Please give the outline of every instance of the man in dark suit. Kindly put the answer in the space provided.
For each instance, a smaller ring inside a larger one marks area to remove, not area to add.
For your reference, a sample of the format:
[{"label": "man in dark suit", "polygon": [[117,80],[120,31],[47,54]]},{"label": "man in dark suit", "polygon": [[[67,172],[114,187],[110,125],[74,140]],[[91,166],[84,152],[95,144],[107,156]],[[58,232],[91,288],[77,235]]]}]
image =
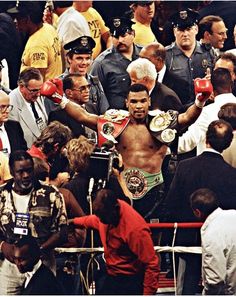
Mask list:
[{"label": "man in dark suit", "polygon": [[131,84],[137,83],[142,84],[146,86],[149,92],[151,99],[151,110],[158,109],[163,111],[172,110],[183,111],[183,106],[179,98],[175,92],[166,86],[162,84],[157,81],[157,73],[154,64],[148,60],[143,58],[138,58],[138,59],[130,63],[127,68],[127,72],[128,72],[131,80]]},{"label": "man in dark suit", "polygon": [[[208,188],[216,193],[220,203],[220,207],[224,209],[236,208],[236,169],[226,163],[221,155],[222,151],[229,147],[233,137],[233,131],[231,126],[226,122],[222,120],[215,120],[209,126],[206,135],[206,150],[199,156],[181,161],[178,166],[166,200],[166,208],[169,212],[169,217],[168,221],[181,222],[192,222],[196,221],[190,205],[190,195],[196,190],[200,188]],[[178,294],[195,295],[201,274],[201,256],[193,254],[180,254],[180,264],[178,274],[183,276],[183,283],[178,282],[177,285]],[[178,231],[176,245],[191,246],[200,245],[200,236],[199,231],[182,229]],[[186,266],[184,270],[181,269],[183,263]]]},{"label": "man in dark suit", "polygon": [[5,92],[1,91],[0,92],[0,133],[1,145],[0,150],[6,154],[7,156],[12,152],[16,150],[26,150],[27,146],[22,129],[19,123],[15,121],[11,120],[8,120],[8,118],[9,114],[13,107],[14,106],[10,105],[10,101],[9,97]]},{"label": "man in dark suit", "polygon": [[185,91],[187,86],[186,82],[174,74],[169,71],[165,65],[166,51],[165,47],[161,44],[157,42],[153,43],[151,43],[148,45],[142,48],[139,55],[140,57],[145,58],[152,62],[155,65],[158,76],[157,79],[158,82],[166,86],[172,90],[177,94],[181,101],[183,105],[187,102],[189,98],[186,98],[186,91]]},{"label": "man in dark suit", "polygon": [[20,273],[24,273],[26,277],[25,283],[25,287],[21,293],[23,295],[63,295],[63,289],[50,269],[44,265],[40,259],[40,250],[38,245],[36,241],[33,237],[29,236],[23,236],[16,244],[14,248],[14,261]]},{"label": "man in dark suit", "polygon": [[[73,74],[69,74],[63,78],[63,90],[67,98],[72,101],[84,107],[87,111],[96,115],[96,111],[93,103],[89,101],[90,91],[90,85],[85,77],[77,73]],[[51,111],[49,115],[49,123],[56,120],[69,127],[73,133],[73,137],[77,137],[87,134],[88,137],[91,138],[90,132],[93,136],[96,133],[88,128],[86,128],[76,120],[68,116],[66,112],[63,109],[59,110]]]},{"label": "man in dark suit", "polygon": [[234,48],[233,31],[235,23],[235,18],[236,2],[234,1],[207,1],[209,2],[204,2],[208,4],[204,6],[197,12],[199,12],[200,18],[202,18],[209,15],[214,15],[219,16],[223,19],[228,30],[227,34],[228,36],[227,40],[225,42],[223,51],[225,51],[229,49]]}]

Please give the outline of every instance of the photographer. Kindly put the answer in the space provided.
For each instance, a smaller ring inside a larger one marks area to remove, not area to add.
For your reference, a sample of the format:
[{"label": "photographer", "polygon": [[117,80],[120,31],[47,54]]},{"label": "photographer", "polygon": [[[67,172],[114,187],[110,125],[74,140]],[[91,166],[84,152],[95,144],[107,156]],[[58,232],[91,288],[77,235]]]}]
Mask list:
[{"label": "photographer", "polygon": [[[121,157],[119,154],[119,160],[118,169],[113,169],[113,173],[109,176],[107,163],[106,159],[102,165],[96,157],[103,155],[109,155],[109,151],[104,153],[96,148],[95,144],[85,137],[81,135],[79,138],[72,139],[67,143],[66,148],[67,157],[70,165],[70,169],[75,172],[73,178],[66,184],[63,187],[71,191],[77,200],[84,212],[88,215],[90,214],[90,208],[88,196],[94,196],[95,191],[105,183],[107,183],[107,187],[114,190],[116,194],[120,199],[125,200],[130,204],[131,195],[126,186],[119,169],[123,167]],[[89,231],[86,238],[85,247],[90,247],[92,243],[95,247],[101,245],[98,232],[95,229],[93,234],[94,238],[91,241],[91,234]],[[102,258],[98,257],[97,260],[99,262],[101,270],[97,272],[97,278],[96,282],[97,286],[102,286],[103,282],[102,281],[104,274],[103,270],[105,265]],[[81,262],[81,271],[86,271],[89,259],[88,255],[82,255]],[[112,147],[108,148],[103,147],[103,151],[109,149],[112,150]],[[94,185],[92,185],[91,180],[94,180]]]},{"label": "photographer", "polygon": [[[109,162],[105,159],[103,164],[102,160],[96,159],[96,148],[94,143],[89,140],[85,137],[81,135],[79,138],[76,138],[69,141],[66,146],[67,156],[70,165],[70,169],[75,172],[73,177],[68,183],[63,186],[64,187],[72,192],[76,198],[85,213],[89,215],[89,204],[87,200],[88,191],[91,186],[90,180],[94,177],[94,185],[91,193],[97,189],[103,187],[103,183],[107,183],[107,187],[111,188],[115,191],[119,198],[124,200],[130,204],[131,204],[131,195],[129,191],[126,186],[121,174],[122,164],[122,159],[120,155],[118,155],[118,163],[117,169],[113,168],[112,172],[109,176],[109,166],[112,164],[106,164]],[[101,150],[100,155],[98,150],[98,158],[102,155],[109,155],[109,152],[103,154]],[[110,153],[112,153],[112,148],[110,148]]]}]

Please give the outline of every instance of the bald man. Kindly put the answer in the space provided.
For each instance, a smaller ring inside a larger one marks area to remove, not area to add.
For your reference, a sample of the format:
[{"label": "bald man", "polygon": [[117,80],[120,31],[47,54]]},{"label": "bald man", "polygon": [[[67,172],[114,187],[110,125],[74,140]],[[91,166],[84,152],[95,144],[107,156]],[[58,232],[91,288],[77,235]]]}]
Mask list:
[{"label": "bald man", "polygon": [[164,46],[160,43],[156,42],[153,42],[146,46],[142,48],[142,49],[139,54],[139,57],[145,58],[152,62],[155,65],[158,76],[157,80],[158,82],[163,84],[174,91],[177,94],[183,105],[187,102],[189,98],[187,98],[186,94],[185,89],[187,86],[186,82],[168,70],[165,64],[166,54],[166,50]]},{"label": "bald man", "polygon": [[9,97],[4,91],[0,90],[0,151],[2,152],[8,157],[10,153],[16,150],[22,149],[25,150],[27,149],[27,145],[24,138],[22,129],[19,123],[15,121],[11,120],[8,119],[10,111],[14,108],[11,104],[10,106],[10,101]]}]

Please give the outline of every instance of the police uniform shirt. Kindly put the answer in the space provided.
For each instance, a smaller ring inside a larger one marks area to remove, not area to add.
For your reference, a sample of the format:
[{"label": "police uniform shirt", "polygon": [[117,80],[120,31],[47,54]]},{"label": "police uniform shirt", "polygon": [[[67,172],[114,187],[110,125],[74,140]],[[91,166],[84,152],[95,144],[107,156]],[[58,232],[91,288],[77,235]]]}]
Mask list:
[{"label": "police uniform shirt", "polygon": [[100,81],[99,82],[99,78],[96,76],[92,76],[91,74],[87,74],[86,77],[87,80],[90,85],[91,85],[90,90],[89,100],[94,104],[92,105],[96,105],[97,115],[103,115],[109,108],[109,104],[106,96]]},{"label": "police uniform shirt", "polygon": [[130,63],[138,58],[141,47],[134,44],[134,48],[131,61],[118,52],[115,47],[110,48],[106,50],[97,57],[92,65],[91,74],[98,76],[99,79],[102,85],[108,101],[111,108],[120,109],[125,109],[125,100],[130,83],[129,75],[126,70]]},{"label": "police uniform shirt", "polygon": [[190,58],[185,55],[178,46],[174,43],[166,47],[167,52],[166,55],[166,63],[167,69],[171,72],[187,82],[188,87],[186,91],[187,93],[186,98],[190,98],[188,102],[184,102],[184,104],[189,104],[193,103],[195,99],[194,86],[193,80],[196,78],[203,78],[206,74],[206,70],[208,67],[213,68],[212,59],[209,52],[203,50],[199,42],[197,40],[195,48]]}]

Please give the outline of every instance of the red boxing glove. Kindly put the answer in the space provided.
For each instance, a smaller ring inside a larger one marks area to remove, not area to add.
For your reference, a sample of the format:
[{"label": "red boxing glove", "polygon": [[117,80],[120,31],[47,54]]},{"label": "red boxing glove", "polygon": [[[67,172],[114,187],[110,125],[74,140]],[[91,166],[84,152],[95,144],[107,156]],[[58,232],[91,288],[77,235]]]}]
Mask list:
[{"label": "red boxing glove", "polygon": [[56,79],[49,80],[43,83],[43,84],[40,90],[40,94],[43,96],[45,96],[50,99],[56,103],[60,104],[62,100],[63,92],[63,83],[61,79],[55,78]]},{"label": "red boxing glove", "polygon": [[63,89],[63,82],[62,80],[58,78],[55,78],[50,81],[55,84],[57,89],[58,95],[59,93],[62,97],[64,92]]},{"label": "red boxing glove", "polygon": [[213,91],[213,88],[210,80],[203,78],[204,79],[198,78],[197,77],[194,81],[194,87],[196,96],[197,94],[197,99],[202,102],[207,100]]}]

